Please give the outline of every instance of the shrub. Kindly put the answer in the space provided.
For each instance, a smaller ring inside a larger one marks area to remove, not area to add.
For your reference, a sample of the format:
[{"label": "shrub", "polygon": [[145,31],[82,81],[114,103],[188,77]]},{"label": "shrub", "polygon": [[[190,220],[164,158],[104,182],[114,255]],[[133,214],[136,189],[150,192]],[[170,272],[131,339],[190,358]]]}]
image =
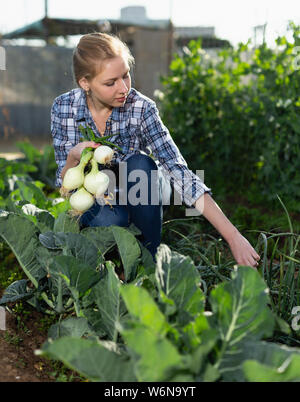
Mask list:
[{"label": "shrub", "polygon": [[300,43],[300,27],[290,22],[289,27],[293,34],[293,43],[289,42],[286,37],[277,37],[275,49],[271,49],[265,44],[255,49],[250,49],[250,40],[245,44],[240,43],[236,49],[227,48],[219,51],[215,57],[210,57],[201,47],[201,41],[191,41],[182,55],[176,54],[170,66],[170,76],[162,78],[163,88],[160,107],[163,120],[192,170],[205,169],[205,182],[218,194],[236,193],[243,195],[250,189],[268,200],[276,199],[276,194],[300,201],[300,161],[299,157],[300,141],[300,124],[299,120],[300,104],[300,68],[297,53]]}]

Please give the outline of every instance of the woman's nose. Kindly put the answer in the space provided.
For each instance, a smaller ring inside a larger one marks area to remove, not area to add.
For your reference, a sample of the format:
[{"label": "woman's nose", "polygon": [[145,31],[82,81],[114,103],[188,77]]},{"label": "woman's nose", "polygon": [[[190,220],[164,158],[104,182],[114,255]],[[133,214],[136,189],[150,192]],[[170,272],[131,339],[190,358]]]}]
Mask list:
[{"label": "woman's nose", "polygon": [[119,90],[121,93],[125,93],[128,92],[128,88],[125,82],[125,80],[121,79],[120,82],[119,86]]}]

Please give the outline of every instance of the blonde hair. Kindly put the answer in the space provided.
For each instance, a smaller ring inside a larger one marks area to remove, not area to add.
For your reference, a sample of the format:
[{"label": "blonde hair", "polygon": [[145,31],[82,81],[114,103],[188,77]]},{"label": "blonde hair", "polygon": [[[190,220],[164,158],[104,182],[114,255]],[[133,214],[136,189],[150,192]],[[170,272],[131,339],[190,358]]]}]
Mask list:
[{"label": "blonde hair", "polygon": [[94,78],[101,70],[101,63],[105,60],[111,59],[118,56],[123,56],[130,67],[134,64],[134,58],[126,44],[117,37],[113,35],[99,32],[84,34],[81,38],[73,53],[73,71],[74,79],[79,87],[79,80],[84,77],[89,80]]}]

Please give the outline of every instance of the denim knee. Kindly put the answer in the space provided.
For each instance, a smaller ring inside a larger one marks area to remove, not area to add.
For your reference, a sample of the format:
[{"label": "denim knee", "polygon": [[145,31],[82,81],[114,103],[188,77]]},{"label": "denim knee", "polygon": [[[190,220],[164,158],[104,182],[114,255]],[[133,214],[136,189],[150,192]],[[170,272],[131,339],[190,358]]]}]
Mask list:
[{"label": "denim knee", "polygon": [[127,159],[126,161],[128,170],[135,169],[140,169],[145,171],[158,170],[157,166],[155,162],[152,158],[147,155],[139,153],[140,154],[134,154]]}]

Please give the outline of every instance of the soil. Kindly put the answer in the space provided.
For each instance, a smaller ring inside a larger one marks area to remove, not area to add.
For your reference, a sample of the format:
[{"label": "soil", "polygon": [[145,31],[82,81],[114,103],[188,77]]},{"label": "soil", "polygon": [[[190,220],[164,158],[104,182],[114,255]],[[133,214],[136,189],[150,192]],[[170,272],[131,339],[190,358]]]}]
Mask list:
[{"label": "soil", "polygon": [[[48,327],[54,322],[48,316],[37,311],[32,307],[26,303],[22,305],[9,305],[9,311],[5,309],[5,321],[3,318],[3,310],[1,311],[0,322],[0,383],[9,382],[55,382],[60,381],[68,382],[70,381],[75,382],[83,380],[77,374],[65,367],[62,363],[53,361],[40,356],[35,356],[35,350],[40,349],[47,338]],[[0,299],[4,290],[0,288]]]},{"label": "soil", "polygon": [[[50,373],[54,371],[52,362],[34,354],[35,350],[40,348],[47,338],[47,325],[48,325],[44,315],[38,312],[26,303],[22,304],[14,305],[9,306],[11,312],[5,310],[5,319],[3,319],[3,307],[1,308],[0,323],[0,382],[45,382],[56,381],[55,376]],[[23,273],[14,255],[9,249],[4,249],[0,255],[1,260],[0,269],[5,269],[12,274]],[[0,299],[5,289],[0,282]],[[14,279],[21,279],[17,275]]]},{"label": "soil", "polygon": [[[76,382],[85,380],[76,373],[70,370],[60,362],[51,360],[40,356],[35,356],[35,350],[40,349],[46,340],[49,327],[57,321],[57,317],[51,318],[51,316],[39,312],[24,301],[19,303],[8,305],[8,309],[5,310],[5,320],[3,320],[3,310],[1,311],[0,320],[0,383],[9,382]],[[15,258],[10,258],[10,254],[4,259],[6,268],[13,270],[13,267],[16,262]],[[5,291],[0,282],[0,299]]]},{"label": "soil", "polygon": [[30,312],[30,315],[18,325],[19,320],[12,313],[6,312],[6,317],[5,330],[0,330],[0,382],[51,382],[55,381],[55,376],[51,374],[53,367],[50,361],[35,355],[34,351],[42,346],[46,339],[45,334],[42,333],[38,327],[42,316],[36,312]]}]

